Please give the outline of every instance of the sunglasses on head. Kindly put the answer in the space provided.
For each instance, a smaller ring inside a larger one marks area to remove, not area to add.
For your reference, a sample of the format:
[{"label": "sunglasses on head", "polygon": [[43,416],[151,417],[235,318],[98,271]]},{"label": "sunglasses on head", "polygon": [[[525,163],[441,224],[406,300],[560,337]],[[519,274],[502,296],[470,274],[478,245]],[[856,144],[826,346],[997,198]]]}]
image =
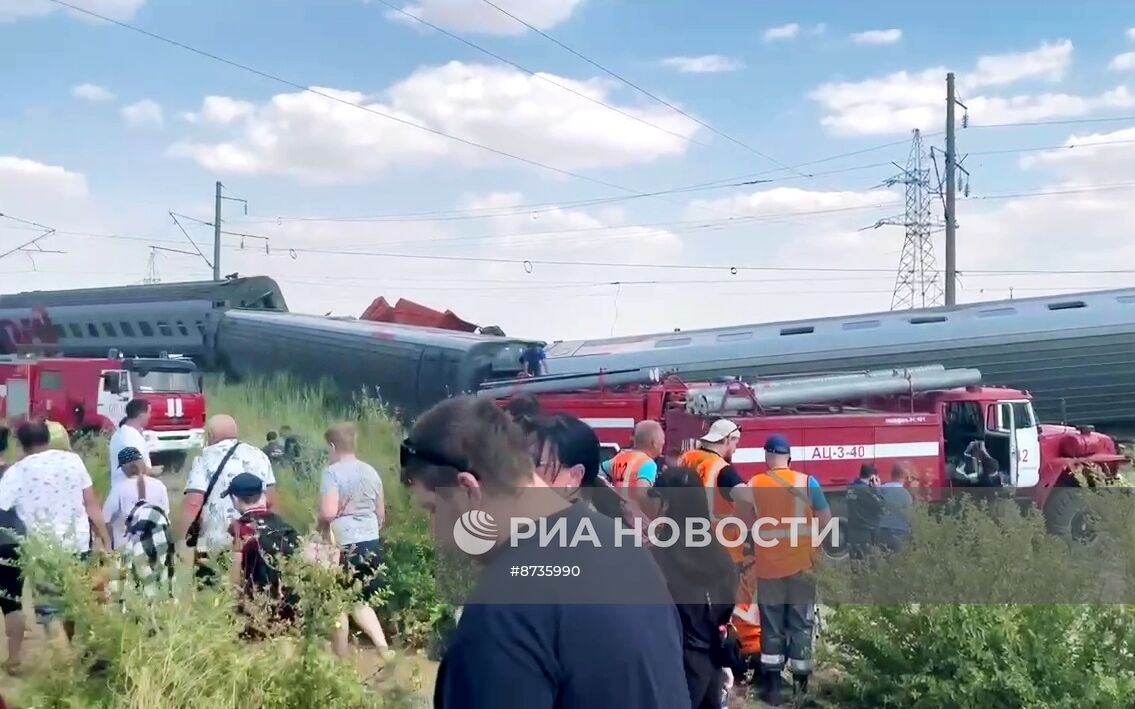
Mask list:
[{"label": "sunglasses on head", "polygon": [[468,472],[479,480],[480,476],[465,461],[458,459],[452,459],[444,455],[428,449],[420,447],[407,437],[400,445],[400,457],[401,479],[403,484],[410,485],[413,479],[406,472],[407,465],[415,460],[435,466],[451,468],[459,472]]}]

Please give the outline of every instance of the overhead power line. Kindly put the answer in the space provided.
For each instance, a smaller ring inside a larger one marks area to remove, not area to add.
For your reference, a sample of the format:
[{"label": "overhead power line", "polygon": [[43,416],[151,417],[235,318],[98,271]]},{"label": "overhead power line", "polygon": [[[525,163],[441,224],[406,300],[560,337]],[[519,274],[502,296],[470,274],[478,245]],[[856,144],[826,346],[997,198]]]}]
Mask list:
[{"label": "overhead power line", "polygon": [[486,48],[434,24],[417,15],[411,13],[387,0],[376,0],[381,4],[409,19],[428,27],[483,54],[515,68],[539,80],[543,81],[590,102],[684,141],[704,147],[711,146],[671,130],[572,88],[552,79],[548,75],[534,71]]},{"label": "overhead power line", "polygon": [[970,124],[966,130],[1018,127],[1085,124],[1118,122],[1135,121],[1135,116],[1129,115],[1127,116],[1103,117],[1094,117],[1063,119],[1011,122],[992,124]]},{"label": "overhead power line", "polygon": [[575,56],[646,96],[697,123],[711,132],[752,153],[778,166],[782,169],[800,173],[794,168],[738,139],[722,131],[651,92],[569,46],[499,6],[490,0],[481,1]]},{"label": "overhead power line", "polygon": [[119,20],[114,19],[64,0],[47,0],[55,4],[103,21],[212,60],[301,91],[313,94],[340,104],[352,107],[394,122],[506,158],[569,177],[630,193],[643,194],[641,191],[527,158],[406,119],[393,115],[370,106],[345,99],[215,54]]},{"label": "overhead power line", "polygon": [[[603,205],[648,197],[732,188],[762,184],[773,184],[802,178],[798,176],[755,179],[777,171],[773,169],[754,173],[747,173],[713,181],[690,184],[634,195],[602,197],[560,202],[542,202],[522,204],[509,207],[487,207],[351,216],[280,216],[243,221],[247,224],[294,222],[372,222],[464,221],[514,216],[544,209],[563,209]],[[967,152],[966,156],[979,156],[1051,151],[1055,152],[1112,145],[1135,144],[1135,139],[1023,147]],[[798,168],[832,161],[902,145],[909,145],[910,140],[901,140],[796,164]],[[824,171],[809,173],[807,177],[814,178],[867,170],[893,165],[893,162],[877,162]],[[923,138],[942,134],[924,134]],[[980,196],[969,199],[985,199]]]}]

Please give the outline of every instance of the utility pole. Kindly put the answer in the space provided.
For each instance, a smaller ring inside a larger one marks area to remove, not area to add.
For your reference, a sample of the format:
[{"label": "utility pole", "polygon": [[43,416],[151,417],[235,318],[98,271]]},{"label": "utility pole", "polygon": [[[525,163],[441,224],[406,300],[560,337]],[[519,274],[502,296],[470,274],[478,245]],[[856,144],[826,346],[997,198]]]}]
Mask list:
[{"label": "utility pole", "polygon": [[944,209],[945,237],[945,304],[950,307],[956,304],[957,261],[956,256],[956,194],[957,186],[956,175],[957,167],[955,106],[961,105],[964,110],[966,106],[956,98],[955,76],[952,72],[947,74],[945,172],[945,205]]},{"label": "utility pole", "polygon": [[221,254],[222,220],[222,201],[227,200],[239,202],[243,204],[244,215],[248,214],[247,200],[223,196],[223,184],[217,180],[216,185],[214,227],[214,242],[212,267],[213,271],[213,281],[222,281],[220,260]]},{"label": "utility pole", "polygon": [[[220,195],[221,187],[220,180],[217,180],[217,204],[215,210],[213,210],[213,280],[220,280],[220,201],[225,198]],[[951,73],[950,78],[950,86],[953,86],[953,76]],[[949,115],[953,116],[952,111]]]}]

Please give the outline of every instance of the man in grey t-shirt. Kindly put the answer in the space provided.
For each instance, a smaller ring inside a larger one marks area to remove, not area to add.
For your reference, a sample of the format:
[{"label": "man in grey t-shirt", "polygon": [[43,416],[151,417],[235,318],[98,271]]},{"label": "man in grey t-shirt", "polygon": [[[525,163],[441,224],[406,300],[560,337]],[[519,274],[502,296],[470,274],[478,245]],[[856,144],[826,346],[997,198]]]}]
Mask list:
[{"label": "man in grey t-shirt", "polygon": [[[329,448],[330,465],[323,472],[320,489],[319,517],[321,529],[330,533],[341,549],[341,560],[352,582],[360,582],[362,590],[351,616],[382,655],[388,655],[389,648],[383,631],[370,601],[381,589],[378,569],[382,562],[380,532],[384,517],[383,481],[373,467],[356,457],[357,435],[353,423],[334,424],[324,435]],[[342,656],[347,652],[347,623],[342,622],[336,638],[335,651]]]}]

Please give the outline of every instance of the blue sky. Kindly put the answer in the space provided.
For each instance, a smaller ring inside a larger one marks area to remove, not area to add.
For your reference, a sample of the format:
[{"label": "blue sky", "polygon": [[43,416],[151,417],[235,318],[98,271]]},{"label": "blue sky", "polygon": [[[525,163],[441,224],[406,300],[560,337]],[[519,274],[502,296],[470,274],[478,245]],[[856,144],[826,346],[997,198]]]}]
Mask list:
[{"label": "blue sky", "polygon": [[[1069,271],[1104,261],[1121,266],[1135,254],[1116,228],[1129,218],[1135,120],[1102,120],[1135,115],[1135,8],[1101,0],[1080,3],[958,2],[938,14],[907,2],[633,2],[629,0],[497,0],[497,4],[716,129],[787,165],[893,144],[800,170],[839,173],[803,178],[705,129],[511,21],[481,0],[388,0],[392,4],[551,79],[540,81],[370,0],[296,0],[286,3],[208,0],[76,0],[72,3],[307,86],[347,92],[336,96],[531,160],[643,192],[760,173],[772,183],[584,205],[579,200],[626,196],[626,192],[492,155],[245,72],[117,27],[73,15],[44,0],[0,0],[0,205],[0,212],[57,228],[41,246],[65,254],[9,255],[0,266],[8,290],[138,282],[146,276],[150,245],[193,250],[167,215],[170,210],[209,221],[215,179],[249,202],[249,216],[227,203],[226,230],[262,235],[269,240],[225,236],[224,270],[273,275],[296,310],[358,314],[374,296],[406,297],[517,333],[553,338],[608,335],[889,308],[902,229],[858,230],[899,211],[900,194],[872,189],[905,161],[911,128],[920,127],[940,147],[945,70],[956,71],[973,127],[959,133],[974,196],[959,208],[963,301],[1128,283],[1127,274],[1098,277],[1067,273],[1009,274],[1008,270]],[[208,268],[196,257],[162,251],[155,259],[159,277],[167,281],[207,276]],[[463,209],[414,221],[319,221],[282,218],[393,215]],[[26,225],[0,219],[0,252],[36,235]],[[205,249],[210,229],[187,221],[190,235]],[[676,264],[722,266],[720,271],[672,268]],[[982,124],[1062,123],[987,129]],[[1074,149],[1017,151],[1071,143]]]}]

